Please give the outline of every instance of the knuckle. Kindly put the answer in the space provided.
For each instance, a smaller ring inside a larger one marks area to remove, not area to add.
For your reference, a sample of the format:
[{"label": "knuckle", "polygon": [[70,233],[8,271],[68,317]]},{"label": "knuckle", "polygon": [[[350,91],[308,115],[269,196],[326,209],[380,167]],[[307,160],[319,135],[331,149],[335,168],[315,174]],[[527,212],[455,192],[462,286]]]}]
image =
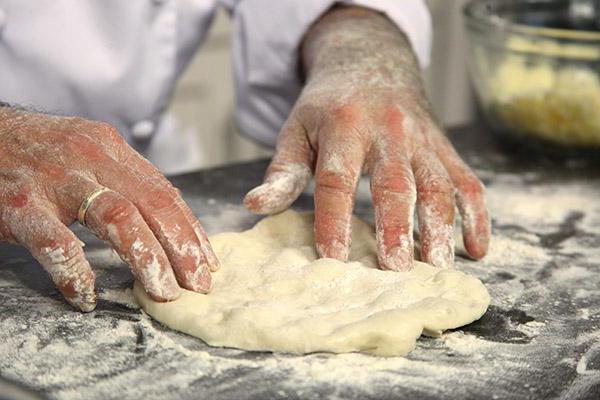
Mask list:
[{"label": "knuckle", "polygon": [[328,169],[324,169],[319,172],[316,179],[316,186],[317,190],[333,191],[342,193],[343,194],[353,194],[356,179],[350,174],[337,172]]},{"label": "knuckle", "polygon": [[140,215],[136,207],[126,199],[119,196],[115,196],[105,203],[106,205],[103,210],[101,210],[102,221],[108,224],[119,224],[128,223],[133,221],[140,216]]},{"label": "knuckle", "polygon": [[65,244],[50,243],[46,246],[40,247],[38,255],[42,263],[50,273],[56,276],[72,279],[80,276],[83,272],[81,267],[85,260],[85,256],[79,244],[75,241],[71,241]]},{"label": "knuckle", "polygon": [[162,187],[149,191],[144,200],[144,203],[154,211],[157,215],[163,216],[166,214],[170,214],[178,210],[180,197],[174,188],[166,188]]},{"label": "knuckle", "polygon": [[145,190],[172,190],[174,186],[159,170],[146,159],[136,152],[132,153],[139,162],[134,163],[131,168],[135,169],[140,179],[140,184],[145,186]]},{"label": "knuckle", "polygon": [[332,116],[335,120],[343,122],[350,121],[348,122],[354,121],[359,118],[362,114],[363,109],[362,105],[359,101],[355,100],[350,100],[350,101],[337,105],[332,108]]},{"label": "knuckle", "polygon": [[363,128],[368,125],[368,119],[364,112],[367,106],[355,101],[340,105],[334,106],[330,111],[328,121],[331,126],[335,127],[333,134],[341,135],[346,140],[353,138],[358,139],[363,137],[368,130]]},{"label": "knuckle", "polygon": [[402,171],[392,171],[384,175],[375,177],[372,184],[372,189],[374,193],[386,193],[409,194],[415,194],[416,190],[414,180],[410,174],[405,173]]},{"label": "knuckle", "polygon": [[17,241],[24,240],[25,232],[29,231],[40,222],[36,210],[36,206],[37,200],[34,193],[26,185],[19,189],[6,193],[0,197],[0,238],[11,241]]},{"label": "knuckle", "polygon": [[385,105],[382,109],[382,113],[383,121],[388,129],[392,129],[395,127],[403,125],[406,119],[414,119],[412,115],[406,112],[406,110],[401,110],[399,106],[393,103]]},{"label": "knuckle", "polygon": [[449,178],[443,176],[435,175],[429,177],[419,184],[417,189],[418,195],[426,198],[433,197],[442,197],[449,198],[454,197],[455,189],[452,183]]},{"label": "knuckle", "polygon": [[75,154],[82,154],[89,158],[97,158],[102,156],[105,152],[103,148],[91,138],[84,134],[79,133],[79,134],[68,135],[64,137],[64,142],[67,148],[67,150],[72,152]]},{"label": "knuckle", "polygon": [[461,182],[459,186],[459,190],[465,195],[470,196],[483,196],[485,192],[485,188],[483,184],[477,177],[473,175],[469,175]]},{"label": "knuckle", "polygon": [[6,190],[4,193],[0,194],[0,200],[3,204],[3,209],[6,207],[14,209],[21,209],[26,207],[31,204],[32,200],[33,192],[33,185],[28,182],[22,182],[22,184],[18,184],[11,190]]},{"label": "knuckle", "polygon": [[112,139],[118,140],[122,139],[122,137],[119,132],[117,128],[110,124],[105,122],[95,122],[96,128],[98,131]]}]

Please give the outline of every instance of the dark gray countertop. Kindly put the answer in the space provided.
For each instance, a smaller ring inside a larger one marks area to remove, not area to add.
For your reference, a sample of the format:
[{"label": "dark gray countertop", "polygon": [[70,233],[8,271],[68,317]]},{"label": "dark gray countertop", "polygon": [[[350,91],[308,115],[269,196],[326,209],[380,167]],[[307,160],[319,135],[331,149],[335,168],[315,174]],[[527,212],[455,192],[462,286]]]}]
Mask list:
[{"label": "dark gray countertop", "polygon": [[[421,338],[415,351],[405,358],[384,359],[363,355],[284,355],[209,348],[199,340],[163,328],[139,311],[131,297],[132,278],[127,268],[106,246],[79,227],[74,229],[87,244],[86,252],[97,274],[100,299],[96,312],[83,314],[72,311],[38,265],[21,247],[0,244],[0,376],[38,390],[53,398],[185,398],[361,398],[534,399],[549,398],[582,399],[600,398],[600,168],[591,161],[553,161],[498,144],[484,129],[473,127],[452,131],[453,142],[486,183],[494,222],[494,239],[489,257],[478,263],[459,257],[458,267],[478,277],[486,284],[494,300],[482,320],[437,339]],[[247,228],[257,220],[240,206],[243,194],[260,181],[267,162],[256,162],[203,171],[172,178],[210,233]],[[371,211],[367,190],[362,186],[357,199],[357,213],[369,219]],[[296,208],[309,209],[313,203],[308,192],[297,201]]]}]

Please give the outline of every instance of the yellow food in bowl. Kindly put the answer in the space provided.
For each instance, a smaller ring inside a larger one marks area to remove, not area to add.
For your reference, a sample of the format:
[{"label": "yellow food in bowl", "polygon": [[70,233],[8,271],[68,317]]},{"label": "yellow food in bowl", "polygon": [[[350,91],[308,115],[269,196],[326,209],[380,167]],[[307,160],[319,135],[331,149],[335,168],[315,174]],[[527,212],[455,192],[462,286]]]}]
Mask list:
[{"label": "yellow food in bowl", "polygon": [[[600,146],[600,79],[595,71],[583,63],[579,65],[571,60],[567,62],[560,62],[565,59],[586,60],[597,60],[600,55],[600,50],[589,46],[563,45],[554,41],[542,40],[532,41],[517,36],[508,40],[507,47],[515,52],[509,54],[495,70],[489,83],[490,111],[510,129],[562,144],[585,146]],[[531,57],[532,51],[537,57]]]}]

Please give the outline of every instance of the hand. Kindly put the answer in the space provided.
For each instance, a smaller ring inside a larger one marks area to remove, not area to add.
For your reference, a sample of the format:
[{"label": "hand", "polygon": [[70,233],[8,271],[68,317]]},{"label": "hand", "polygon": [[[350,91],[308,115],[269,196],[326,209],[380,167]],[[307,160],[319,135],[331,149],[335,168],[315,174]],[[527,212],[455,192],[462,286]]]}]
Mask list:
[{"label": "hand", "polygon": [[76,220],[78,210],[83,200],[96,189],[104,187],[110,189],[95,199],[86,213],[86,225],[99,237],[109,242],[123,260],[129,264],[135,278],[141,282],[150,296],[157,301],[173,300],[179,296],[179,286],[202,293],[208,291],[211,284],[210,271],[218,268],[218,262],[200,224],[174,187],[153,166],[126,144],[117,131],[109,125],[77,118],[66,118],[28,112],[0,106],[0,239],[23,244],[46,270],[67,301],[82,311],[92,311],[96,306],[95,276],[83,252],[83,245],[67,227]]},{"label": "hand", "polygon": [[490,233],[490,228],[482,184],[457,154],[434,120],[424,94],[415,59],[404,36],[382,16],[364,9],[342,8],[331,11],[314,26],[305,39],[303,53],[304,65],[308,73],[307,82],[278,139],[277,148],[262,185],[248,193],[244,204],[256,213],[276,213],[290,206],[306,186],[313,171],[315,176],[315,243],[319,256],[345,260],[349,257],[351,220],[357,183],[363,170],[370,175],[376,226],[379,264],[381,268],[393,270],[408,270],[413,263],[413,218],[416,205],[422,247],[421,256],[424,261],[439,267],[452,267],[454,260],[454,216],[456,203],[461,215],[465,248],[473,258],[479,259],[486,254]]}]

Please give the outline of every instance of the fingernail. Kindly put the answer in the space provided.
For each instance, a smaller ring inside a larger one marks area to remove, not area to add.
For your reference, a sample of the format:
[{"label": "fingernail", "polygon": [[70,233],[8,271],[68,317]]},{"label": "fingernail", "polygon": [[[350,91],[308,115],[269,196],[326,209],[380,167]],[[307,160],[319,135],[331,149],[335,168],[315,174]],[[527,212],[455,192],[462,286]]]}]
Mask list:
[{"label": "fingernail", "polygon": [[90,275],[80,275],[64,281],[58,284],[59,289],[68,303],[83,312],[89,312],[94,310],[97,304],[97,296],[94,288],[95,276],[92,272]]},{"label": "fingernail", "polygon": [[211,272],[215,272],[219,270],[221,266],[220,262],[216,256],[212,251],[204,252],[207,256],[208,266]]},{"label": "fingernail", "polygon": [[65,296],[65,298],[69,304],[83,312],[89,312],[93,311],[96,307],[97,303],[97,296],[93,288],[89,289],[84,289],[83,291],[76,294],[72,297]]},{"label": "fingernail", "polygon": [[248,192],[244,198],[244,205],[249,210],[257,214],[275,214],[284,210],[287,205],[283,202],[281,190],[272,182],[268,183],[264,183]]},{"label": "fingernail", "polygon": [[203,239],[200,239],[200,244],[202,252],[205,255],[209,270],[212,272],[219,270],[221,266],[221,264],[219,260],[216,256],[209,242],[208,243],[208,238],[204,237]]},{"label": "fingernail", "polygon": [[198,221],[193,225],[193,228],[200,244],[200,249],[202,253],[205,257],[209,268],[212,273],[220,269],[221,265],[219,260],[216,256],[214,252],[207,236],[204,230]]},{"label": "fingernail", "polygon": [[414,255],[413,242],[405,237],[400,239],[400,245],[399,245],[388,250],[380,258],[381,268],[396,271],[408,271],[412,268]]},{"label": "fingernail", "polygon": [[207,264],[201,264],[196,270],[192,271],[186,271],[185,281],[181,283],[183,287],[188,290],[199,293],[208,293],[212,285],[212,278]]},{"label": "fingernail", "polygon": [[180,288],[173,273],[171,272],[168,278],[164,279],[164,282],[162,286],[163,290],[162,291],[163,297],[168,301],[176,300],[180,295]]},{"label": "fingernail", "polygon": [[193,276],[189,277],[188,281],[193,285],[190,289],[193,291],[200,293],[207,293],[210,291],[212,284],[212,278],[208,266],[204,264],[199,266],[197,270],[193,272]]},{"label": "fingernail", "polygon": [[79,309],[83,312],[89,312],[93,311],[96,307],[97,303],[96,296],[94,293],[94,295],[89,297],[84,300],[79,304],[78,305]]},{"label": "fingernail", "polygon": [[250,211],[261,214],[273,214],[281,212],[288,208],[291,204],[295,200],[306,184],[304,177],[304,169],[302,173],[298,172],[293,173],[285,172],[281,172],[273,174],[268,181],[248,192],[244,199],[244,204]]},{"label": "fingernail", "polygon": [[325,245],[317,243],[316,248],[318,253],[321,258],[330,258],[345,262],[348,260],[350,249],[350,245],[345,244],[339,241],[332,241],[329,245]]},{"label": "fingernail", "polygon": [[455,244],[453,225],[442,225],[435,232],[435,234],[429,234],[424,237],[423,248],[423,261],[439,268],[453,268],[454,264]]},{"label": "fingernail", "polygon": [[257,205],[258,197],[260,197],[264,184],[261,184],[261,185],[254,188],[249,191],[245,196],[243,200],[243,204],[249,209],[251,210],[255,209]]},{"label": "fingernail", "polygon": [[156,301],[169,301],[176,300],[180,295],[180,288],[173,272],[170,268],[154,272],[153,269],[160,267],[154,265],[145,269],[143,272],[145,276],[141,279],[144,284],[146,292]]},{"label": "fingernail", "polygon": [[474,259],[478,260],[484,257],[488,251],[488,247],[489,243],[487,237],[474,230],[470,230],[467,228],[463,228],[464,242],[465,247],[469,256]]},{"label": "fingernail", "polygon": [[454,244],[450,245],[447,243],[432,246],[427,253],[427,257],[425,257],[424,261],[436,267],[443,268],[453,268],[454,264]]}]

